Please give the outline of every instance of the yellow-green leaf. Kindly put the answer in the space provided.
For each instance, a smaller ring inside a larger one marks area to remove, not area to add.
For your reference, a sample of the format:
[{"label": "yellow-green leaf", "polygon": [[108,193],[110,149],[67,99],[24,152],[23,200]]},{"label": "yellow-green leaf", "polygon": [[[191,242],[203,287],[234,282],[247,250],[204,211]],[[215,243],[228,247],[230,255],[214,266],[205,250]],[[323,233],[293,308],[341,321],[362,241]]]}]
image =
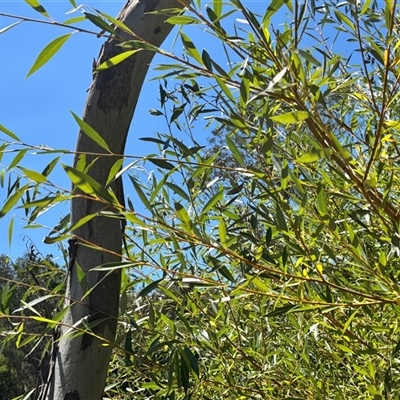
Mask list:
[{"label": "yellow-green leaf", "polygon": [[321,149],[314,149],[310,152],[303,155],[297,159],[296,158],[296,162],[301,163],[310,163],[318,161],[318,160],[330,157],[332,155],[333,151],[332,149],[323,148]]},{"label": "yellow-green leaf", "polygon": [[50,42],[40,53],[27,75],[27,78],[47,63],[72,35],[74,33],[69,33],[71,34],[66,34],[59,37]]},{"label": "yellow-green leaf", "polygon": [[13,139],[17,141],[20,141],[20,139],[12,132],[2,125],[0,123],[0,131],[1,131]]},{"label": "yellow-green leaf", "polygon": [[310,114],[306,111],[292,111],[294,112],[290,112],[283,114],[275,116],[271,116],[270,119],[276,122],[283,124],[290,124],[299,122],[304,120],[308,118]]},{"label": "yellow-green leaf", "polygon": [[131,56],[139,51],[143,50],[141,49],[137,49],[135,50],[125,51],[125,52],[118,54],[118,55],[111,58],[102,63],[96,70],[99,71],[107,69],[112,67],[120,63]]},{"label": "yellow-green leaf", "polygon": [[24,174],[27,178],[32,180],[39,184],[47,182],[47,178],[40,173],[36,171],[30,170],[23,167],[19,167],[17,168],[21,169]]},{"label": "yellow-green leaf", "polygon": [[84,193],[89,195],[103,200],[110,204],[119,205],[115,198],[108,191],[108,190],[101,185],[91,177],[72,167],[62,164],[62,166],[71,180],[73,184],[77,187]]},{"label": "yellow-green leaf", "polygon": [[105,141],[96,130],[95,130],[88,124],[71,111],[71,113],[81,129],[85,134],[89,137],[97,144],[104,149],[111,153],[111,151]]},{"label": "yellow-green leaf", "polygon": [[50,18],[50,16],[42,5],[36,0],[25,0],[25,2],[29,5],[36,11],[44,16],[48,18]]},{"label": "yellow-green leaf", "polygon": [[27,185],[29,184],[25,185],[17,191],[12,195],[8,197],[0,211],[0,218],[4,217],[12,208],[15,205],[25,192],[28,189],[29,185]]}]

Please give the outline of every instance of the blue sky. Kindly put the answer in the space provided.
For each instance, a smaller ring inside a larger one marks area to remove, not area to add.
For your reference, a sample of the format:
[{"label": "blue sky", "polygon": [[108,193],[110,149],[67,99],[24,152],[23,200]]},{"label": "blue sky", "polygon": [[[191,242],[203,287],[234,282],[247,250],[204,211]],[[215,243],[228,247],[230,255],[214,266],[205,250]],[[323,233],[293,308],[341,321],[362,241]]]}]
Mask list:
[{"label": "blue sky", "polygon": [[[65,28],[29,22],[24,22],[0,35],[0,52],[1,56],[0,71],[0,123],[18,135],[24,143],[36,145],[46,145],[55,149],[74,149],[78,131],[77,126],[69,111],[81,115],[87,95],[86,91],[92,81],[92,60],[96,58],[105,39],[90,35],[79,33],[74,34],[51,61],[27,79],[26,76],[38,54],[52,39],[68,32]],[[156,150],[154,145],[139,141],[138,137],[155,136],[157,132],[165,131],[166,127],[162,119],[151,116],[147,110],[159,107],[158,94],[158,82],[149,80],[159,73],[150,70],[136,110],[126,150],[126,154],[144,155]],[[0,220],[0,252],[16,257],[25,253],[27,243],[25,235],[34,242],[44,254],[57,252],[56,248],[41,243],[47,231],[43,229],[24,229],[23,210],[15,210],[13,242],[9,248],[7,235],[10,218],[6,217]],[[42,16],[31,8],[23,1],[0,1],[0,12],[44,20]],[[40,1],[54,20],[61,22],[71,17],[80,15],[79,11],[71,15],[65,14],[73,8],[69,1]],[[83,4],[99,9],[111,15],[117,15],[125,1],[90,1]],[[24,167],[39,171],[54,157],[33,155],[27,155],[21,163]],[[191,37],[200,43],[199,48],[206,46],[209,53],[215,55],[210,37],[198,25],[191,33]],[[51,211],[38,221],[51,228],[60,218],[69,212],[69,205]],[[179,55],[182,53],[180,41],[172,48],[177,31],[176,27],[162,47]],[[263,1],[245,1],[244,3],[254,12],[264,13],[268,3]],[[51,176],[61,187],[69,188],[69,183],[62,170]],[[0,30],[17,20],[0,15]],[[202,144],[206,141],[207,133],[199,129],[197,140]],[[14,155],[9,155],[0,162],[2,169]],[[6,191],[0,188],[0,204],[5,199]],[[71,164],[72,158],[63,156],[62,161]],[[156,55],[153,65],[163,61]],[[89,26],[88,28],[98,31],[97,27]]]}]

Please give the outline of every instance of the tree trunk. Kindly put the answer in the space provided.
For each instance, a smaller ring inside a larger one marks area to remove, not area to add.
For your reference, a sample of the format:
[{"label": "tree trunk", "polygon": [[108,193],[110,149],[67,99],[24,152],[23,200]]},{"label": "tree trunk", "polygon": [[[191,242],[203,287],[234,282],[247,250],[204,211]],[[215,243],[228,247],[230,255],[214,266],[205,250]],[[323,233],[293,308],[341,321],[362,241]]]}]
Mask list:
[{"label": "tree trunk", "polygon": [[[76,264],[71,268],[66,293],[68,311],[63,320],[58,349],[54,354],[54,365],[50,373],[46,399],[63,399],[100,400],[103,394],[108,367],[116,331],[119,304],[120,276],[120,269],[105,277],[105,273],[90,271],[95,267],[108,262],[115,262],[121,260],[122,240],[121,220],[97,216],[73,232],[78,244],[76,262],[86,275],[78,277]],[[154,53],[149,51],[140,51],[116,66],[96,74],[90,89],[84,112],[84,120],[100,134],[114,154],[123,154],[127,135],[143,82]],[[149,12],[170,8],[183,8],[184,4],[178,0],[133,0],[125,5],[118,18],[141,38],[159,47],[172,29],[172,25],[165,23],[166,16],[145,14]],[[104,187],[111,167],[119,157],[106,156],[100,157],[86,154],[86,166],[96,158],[87,173]],[[71,224],[74,224],[86,216],[104,209],[104,205],[81,197],[72,200]],[[81,153],[105,153],[99,146],[81,131],[78,137],[75,161],[75,166]],[[123,51],[115,45],[121,42],[116,39],[109,38],[102,48],[97,65]],[[74,337],[80,328],[85,329],[82,320],[91,325],[93,334],[85,334]],[[121,194],[123,188],[117,188],[118,183],[112,187],[115,194]],[[135,39],[118,30],[120,35],[126,40]],[[83,244],[95,245],[97,249],[88,247]],[[92,288],[90,294],[84,298],[85,293]]]}]

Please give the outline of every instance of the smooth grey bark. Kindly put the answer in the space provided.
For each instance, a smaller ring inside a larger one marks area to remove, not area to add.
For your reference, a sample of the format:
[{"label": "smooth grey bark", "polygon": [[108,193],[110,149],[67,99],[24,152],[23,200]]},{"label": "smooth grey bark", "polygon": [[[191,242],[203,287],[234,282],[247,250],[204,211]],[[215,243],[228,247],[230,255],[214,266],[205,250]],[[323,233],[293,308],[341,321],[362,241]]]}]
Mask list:
[{"label": "smooth grey bark", "polygon": [[[109,363],[116,330],[119,304],[120,278],[120,269],[106,277],[104,272],[95,272],[90,269],[105,263],[119,261],[122,250],[122,239],[121,220],[97,216],[73,232],[79,244],[76,261],[85,273],[85,280],[79,282],[75,265],[72,269],[67,286],[66,296],[69,309],[63,320],[58,350],[55,354],[54,369],[50,373],[46,399],[66,399],[97,400],[102,398]],[[114,154],[123,154],[128,132],[143,82],[154,53],[149,51],[141,51],[116,66],[96,74],[90,88],[83,119],[100,134]],[[184,9],[184,2],[177,0],[133,0],[125,5],[118,18],[141,38],[159,47],[173,27],[165,22],[166,16],[145,13],[170,8]],[[87,154],[86,166],[96,158],[88,173],[92,177],[101,184],[105,185],[111,168],[118,157],[103,156],[99,157]],[[83,198],[73,198],[71,210],[71,223],[74,224],[85,216],[104,209],[104,204]],[[75,164],[78,160],[78,154],[87,153],[105,153],[102,149],[84,133],[80,131],[77,142]],[[121,52],[121,48],[116,46],[120,41],[111,37],[103,46],[98,59],[98,65]],[[77,332],[69,327],[79,328],[83,319],[93,325],[92,331],[95,335],[84,334],[74,338],[70,333]],[[83,243],[96,245],[104,251],[98,250],[84,246]],[[115,194],[120,194],[121,190],[115,183],[112,187]],[[118,32],[125,40],[133,39],[124,33]],[[94,287],[90,295],[84,298],[86,291]]]}]

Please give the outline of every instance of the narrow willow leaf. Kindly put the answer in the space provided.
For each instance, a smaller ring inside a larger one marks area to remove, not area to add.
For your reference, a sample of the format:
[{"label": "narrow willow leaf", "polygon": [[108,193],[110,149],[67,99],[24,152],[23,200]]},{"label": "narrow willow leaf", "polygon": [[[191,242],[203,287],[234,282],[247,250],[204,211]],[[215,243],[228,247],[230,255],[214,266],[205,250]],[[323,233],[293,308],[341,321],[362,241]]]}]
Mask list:
[{"label": "narrow willow leaf", "polygon": [[199,377],[199,367],[197,358],[195,356],[190,349],[186,346],[184,348],[184,352],[191,368],[197,377]]},{"label": "narrow willow leaf", "polygon": [[116,34],[115,30],[111,24],[109,24],[100,17],[96,15],[89,13],[84,13],[86,19],[93,23],[95,25],[100,28],[100,29],[112,34]]},{"label": "narrow willow leaf", "polygon": [[190,198],[183,189],[179,186],[173,183],[169,182],[165,182],[165,185],[169,187],[171,189],[177,194],[181,196],[183,198],[188,201],[190,201]]},{"label": "narrow willow leaf", "polygon": [[184,225],[189,226],[191,225],[191,220],[187,212],[183,206],[180,203],[176,202],[174,203],[177,216],[181,222],[182,221]]},{"label": "narrow willow leaf", "polygon": [[19,164],[22,159],[25,155],[27,153],[28,149],[23,149],[19,151],[18,152],[17,154],[9,165],[7,169],[8,170],[10,170]]},{"label": "narrow willow leaf", "polygon": [[225,222],[223,218],[219,218],[218,230],[219,234],[220,241],[223,247],[224,246],[225,248],[226,244],[226,226]]},{"label": "narrow willow leaf", "polygon": [[19,142],[20,142],[20,140],[17,135],[16,135],[1,124],[0,125],[0,131],[1,131],[13,139]]},{"label": "narrow willow leaf", "polygon": [[272,89],[276,84],[280,82],[286,73],[288,68],[286,67],[284,67],[270,82],[268,85],[267,90],[268,91],[272,90]]},{"label": "narrow willow leaf", "polygon": [[68,235],[58,235],[60,236],[51,237],[49,236],[45,236],[43,240],[43,243],[48,244],[52,244],[67,240],[68,239],[71,237]]},{"label": "narrow willow leaf", "polygon": [[208,70],[212,72],[213,70],[212,64],[212,60],[208,53],[205,49],[203,49],[202,54],[202,58],[203,64]]},{"label": "narrow willow leaf", "polygon": [[4,33],[15,26],[21,23],[22,22],[24,21],[18,21],[4,28],[0,29],[0,34]]},{"label": "narrow willow leaf", "polygon": [[283,114],[275,116],[271,116],[270,119],[276,122],[283,124],[290,124],[305,120],[309,117],[309,113],[306,111],[292,111],[294,112],[290,112]]},{"label": "narrow willow leaf", "polygon": [[50,60],[61,48],[65,43],[72,35],[74,33],[69,33],[71,34],[66,34],[59,37],[50,42],[40,53],[26,76],[28,77],[38,70]]},{"label": "narrow willow leaf", "polygon": [[37,183],[40,184],[44,183],[48,181],[47,178],[40,173],[36,171],[30,170],[19,166],[18,168],[22,171],[27,178],[32,180]]},{"label": "narrow willow leaf", "polygon": [[152,207],[149,201],[141,188],[139,183],[131,176],[129,174],[129,177],[132,183],[133,184],[138,195],[141,200],[146,208],[150,211],[152,211]]},{"label": "narrow willow leaf", "polygon": [[147,50],[155,52],[159,52],[160,51],[156,46],[152,45],[149,43],[144,42],[141,40],[130,40],[125,42],[124,42],[118,47],[129,50]]},{"label": "narrow willow leaf", "polygon": [[266,13],[264,15],[263,19],[263,23],[265,23],[269,22],[272,16],[282,7],[285,2],[284,0],[272,0],[268,6]]},{"label": "narrow willow leaf", "polygon": [[232,153],[237,162],[243,167],[245,166],[245,164],[241,155],[236,145],[228,135],[226,138],[226,140],[228,147]]},{"label": "narrow willow leaf", "polygon": [[325,193],[324,188],[321,184],[318,184],[317,193],[317,200],[318,210],[321,216],[324,216],[328,214],[328,210]]},{"label": "narrow willow leaf", "polygon": [[173,25],[181,25],[198,24],[202,22],[193,17],[181,15],[176,15],[178,16],[173,16],[167,19],[166,22]]},{"label": "narrow willow leaf", "polygon": [[115,56],[109,59],[104,62],[98,67],[97,66],[96,71],[97,71],[105,70],[112,67],[120,63],[131,56],[139,51],[143,50],[141,49],[134,49],[136,50],[132,50],[126,51]]},{"label": "narrow willow leaf", "polygon": [[83,132],[97,144],[102,148],[106,150],[110,153],[112,153],[104,139],[102,138],[100,134],[96,131],[88,124],[71,111],[70,111],[76,121]]},{"label": "narrow willow leaf", "polygon": [[278,226],[279,229],[284,231],[288,231],[288,230],[283,212],[282,211],[279,204],[277,202],[276,207],[276,215]]},{"label": "narrow willow leaf", "polygon": [[184,47],[188,54],[201,64],[202,64],[202,59],[199,53],[194,44],[190,39],[188,36],[187,36],[182,32],[180,32],[180,36]]},{"label": "narrow willow leaf", "polygon": [[219,272],[223,277],[231,282],[235,282],[235,279],[229,270],[226,265],[220,264],[215,270]]},{"label": "narrow willow leaf", "polygon": [[361,16],[367,12],[367,10],[368,12],[372,1],[373,0],[365,0],[363,5],[361,9],[360,16]]},{"label": "narrow willow leaf", "polygon": [[0,211],[0,218],[4,217],[14,206],[26,191],[29,187],[28,183],[27,185],[25,185],[21,188],[17,190],[14,194],[8,197]]},{"label": "narrow willow leaf", "polygon": [[97,13],[102,16],[108,20],[117,27],[121,29],[123,31],[127,33],[133,37],[137,37],[134,32],[127,27],[124,23],[117,19],[101,11],[97,10],[96,11]]},{"label": "narrow willow leaf", "polygon": [[50,16],[42,5],[36,0],[25,0],[25,2],[29,5],[36,11],[44,16],[48,18],[50,18]]},{"label": "narrow willow leaf", "polygon": [[161,278],[152,282],[147,286],[141,290],[138,294],[139,297],[143,297],[145,296],[158,287],[158,286],[164,279],[165,278]]},{"label": "narrow willow leaf", "polygon": [[9,247],[11,246],[13,233],[14,220],[14,216],[12,217],[11,217],[8,228],[8,243]]},{"label": "narrow willow leaf", "polygon": [[90,271],[109,271],[117,269],[126,268],[133,268],[138,266],[138,262],[126,262],[120,261],[118,262],[114,262],[106,263],[96,267],[90,269]]},{"label": "narrow willow leaf", "polygon": [[203,209],[201,214],[204,215],[211,209],[213,208],[215,204],[216,204],[221,200],[223,199],[224,191],[225,190],[221,190],[213,196],[210,199],[206,204]]},{"label": "narrow willow leaf", "polygon": [[72,25],[81,22],[86,21],[86,18],[84,16],[81,16],[77,17],[71,18],[63,22],[64,25]]},{"label": "narrow willow leaf", "polygon": [[45,177],[47,177],[55,167],[57,165],[60,158],[61,157],[57,157],[54,159],[43,169],[42,174]]},{"label": "narrow willow leaf", "polygon": [[267,318],[281,315],[286,314],[290,311],[294,309],[298,305],[286,305],[288,306],[283,306],[275,309],[275,310],[271,312],[266,315]]},{"label": "narrow willow leaf", "polygon": [[306,51],[298,49],[299,53],[299,54],[308,61],[313,64],[317,66],[321,66],[321,63],[309,53]]},{"label": "narrow willow leaf", "polygon": [[[215,75],[215,78],[218,84],[221,88],[224,93],[228,98],[230,101],[235,102],[235,100],[231,92],[228,87],[221,78]],[[215,67],[215,64],[214,65]]]},{"label": "narrow willow leaf", "polygon": [[70,200],[72,196],[63,196],[60,195],[56,196],[47,196],[38,200],[32,201],[25,203],[18,208],[30,208],[37,207],[44,208],[50,204],[54,203],[58,203],[64,201]]},{"label": "narrow willow leaf", "polygon": [[297,159],[296,158],[296,162],[301,163],[311,163],[325,158],[329,158],[333,153],[332,149],[325,148],[323,149],[315,149],[311,152],[303,155]]},{"label": "narrow willow leaf", "polygon": [[106,186],[107,186],[117,178],[117,175],[120,176],[118,173],[121,171],[122,165],[123,164],[124,160],[123,158],[119,158],[113,165],[110,170],[107,180],[105,187]]},{"label": "narrow willow leaf", "polygon": [[344,23],[354,31],[355,30],[355,26],[353,22],[344,14],[337,9],[339,8],[334,7],[333,10],[335,14],[339,21]]},{"label": "narrow willow leaf", "polygon": [[118,207],[118,202],[116,202],[114,197],[110,193],[110,192],[91,177],[72,167],[62,164],[62,166],[74,185],[80,189],[84,193],[97,198],[103,200],[111,205],[117,205]]}]

